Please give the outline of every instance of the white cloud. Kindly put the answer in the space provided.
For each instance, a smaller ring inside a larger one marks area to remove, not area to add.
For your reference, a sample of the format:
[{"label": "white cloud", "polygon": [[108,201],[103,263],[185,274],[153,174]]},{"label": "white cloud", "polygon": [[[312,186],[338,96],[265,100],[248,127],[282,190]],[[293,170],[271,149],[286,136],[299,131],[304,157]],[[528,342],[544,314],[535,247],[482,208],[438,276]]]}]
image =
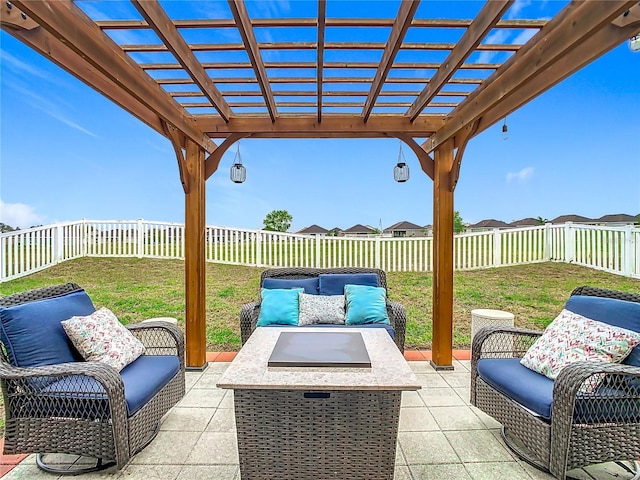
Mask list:
[{"label": "white cloud", "polygon": [[0,198],[0,222],[13,227],[28,228],[35,225],[41,224],[45,218],[43,215],[37,214],[31,206],[20,203],[4,203]]},{"label": "white cloud", "polygon": [[519,45],[522,44],[522,45],[529,41],[537,32],[537,30],[533,29],[526,29],[519,33],[515,39],[514,38],[513,44]]},{"label": "white cloud", "polygon": [[517,172],[509,172],[506,177],[507,183],[511,183],[512,181],[521,182],[519,183],[525,182],[532,178],[534,171],[534,167],[527,167]]},{"label": "white cloud", "polygon": [[0,57],[3,64],[8,67],[15,72],[22,74],[26,73],[33,76],[36,76],[43,79],[49,79],[50,75],[40,69],[26,63],[12,55],[5,50],[0,50]]},{"label": "white cloud", "polygon": [[[504,29],[499,29],[487,36],[484,43],[489,44],[501,44],[505,43],[509,35],[509,33]],[[477,63],[490,63],[501,52],[495,51],[486,50],[480,52],[479,57],[478,55]]]},{"label": "white cloud", "polygon": [[523,9],[532,4],[532,0],[516,0],[508,11],[507,18],[512,19],[519,17]]}]

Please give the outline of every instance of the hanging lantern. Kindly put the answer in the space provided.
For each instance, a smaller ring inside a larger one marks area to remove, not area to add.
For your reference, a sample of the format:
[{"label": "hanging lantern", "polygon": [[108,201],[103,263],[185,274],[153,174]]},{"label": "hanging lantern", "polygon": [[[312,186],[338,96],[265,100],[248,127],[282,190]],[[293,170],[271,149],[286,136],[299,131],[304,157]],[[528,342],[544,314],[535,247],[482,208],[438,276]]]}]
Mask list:
[{"label": "hanging lantern", "polygon": [[230,175],[230,179],[235,183],[243,183],[246,179],[246,168],[243,166],[239,150],[239,141],[238,143],[237,149],[233,165],[231,166]]},{"label": "hanging lantern", "polygon": [[402,142],[400,142],[400,147],[399,152],[398,161],[394,169],[394,180],[400,183],[406,182],[409,178],[410,174],[409,173],[409,168],[406,163],[402,149]]}]

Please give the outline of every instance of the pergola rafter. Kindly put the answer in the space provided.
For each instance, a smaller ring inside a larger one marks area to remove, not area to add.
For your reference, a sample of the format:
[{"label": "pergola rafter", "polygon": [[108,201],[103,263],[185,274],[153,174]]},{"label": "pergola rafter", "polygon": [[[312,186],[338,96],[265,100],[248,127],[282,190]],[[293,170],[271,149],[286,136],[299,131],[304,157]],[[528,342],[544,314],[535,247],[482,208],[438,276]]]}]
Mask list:
[{"label": "pergola rafter", "polygon": [[[452,367],[453,256],[453,195],[461,170],[462,158],[468,141],[580,68],[640,32],[640,6],[636,0],[570,0],[551,20],[536,18],[511,19],[520,9],[508,9],[513,0],[492,0],[479,9],[476,18],[427,18],[434,5],[420,10],[418,1],[398,0],[397,18],[347,18],[338,1],[328,10],[326,0],[316,0],[315,18],[293,14],[281,18],[259,17],[241,0],[228,0],[228,12],[217,18],[173,18],[168,5],[154,0],[131,0],[142,19],[95,13],[102,5],[107,13],[114,2],[92,2],[92,18],[74,0],[15,0],[0,7],[2,28],[170,139],[177,156],[180,178],[185,190],[185,237],[187,365],[202,369],[206,363],[205,259],[205,180],[215,173],[226,150],[241,138],[399,138],[415,153],[422,171],[434,181],[433,364],[438,368]],[[256,42],[255,28],[285,32],[280,41]],[[243,41],[221,34],[221,29],[236,29]],[[371,34],[359,42],[353,32],[363,27]],[[151,44],[144,31],[152,30],[160,40]],[[509,34],[493,35],[504,28]],[[303,3],[293,2],[292,9]]]}]

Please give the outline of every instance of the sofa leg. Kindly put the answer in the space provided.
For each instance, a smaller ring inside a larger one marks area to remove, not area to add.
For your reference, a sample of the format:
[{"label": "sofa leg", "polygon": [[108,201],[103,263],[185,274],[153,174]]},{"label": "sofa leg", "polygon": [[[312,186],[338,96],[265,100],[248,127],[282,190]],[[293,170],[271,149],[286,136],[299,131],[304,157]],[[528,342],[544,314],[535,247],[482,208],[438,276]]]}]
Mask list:
[{"label": "sofa leg", "polygon": [[[104,470],[112,467],[116,465],[115,461],[104,463],[101,458],[96,458],[96,465],[79,468],[65,468],[65,466],[70,466],[70,464],[60,464],[58,467],[45,463],[44,456],[48,454],[38,453],[36,456],[36,464],[41,470],[59,475],[78,475],[93,472]],[[80,455],[76,458],[82,458]]]}]

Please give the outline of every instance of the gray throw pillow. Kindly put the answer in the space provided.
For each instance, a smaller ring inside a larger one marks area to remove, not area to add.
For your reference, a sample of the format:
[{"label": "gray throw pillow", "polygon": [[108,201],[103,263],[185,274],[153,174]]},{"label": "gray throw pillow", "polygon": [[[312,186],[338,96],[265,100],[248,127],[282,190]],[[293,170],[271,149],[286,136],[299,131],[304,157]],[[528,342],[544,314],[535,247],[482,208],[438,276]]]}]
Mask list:
[{"label": "gray throw pillow", "polygon": [[302,326],[306,325],[321,324],[345,324],[345,299],[344,295],[315,295],[299,293],[299,318],[298,325]]}]

